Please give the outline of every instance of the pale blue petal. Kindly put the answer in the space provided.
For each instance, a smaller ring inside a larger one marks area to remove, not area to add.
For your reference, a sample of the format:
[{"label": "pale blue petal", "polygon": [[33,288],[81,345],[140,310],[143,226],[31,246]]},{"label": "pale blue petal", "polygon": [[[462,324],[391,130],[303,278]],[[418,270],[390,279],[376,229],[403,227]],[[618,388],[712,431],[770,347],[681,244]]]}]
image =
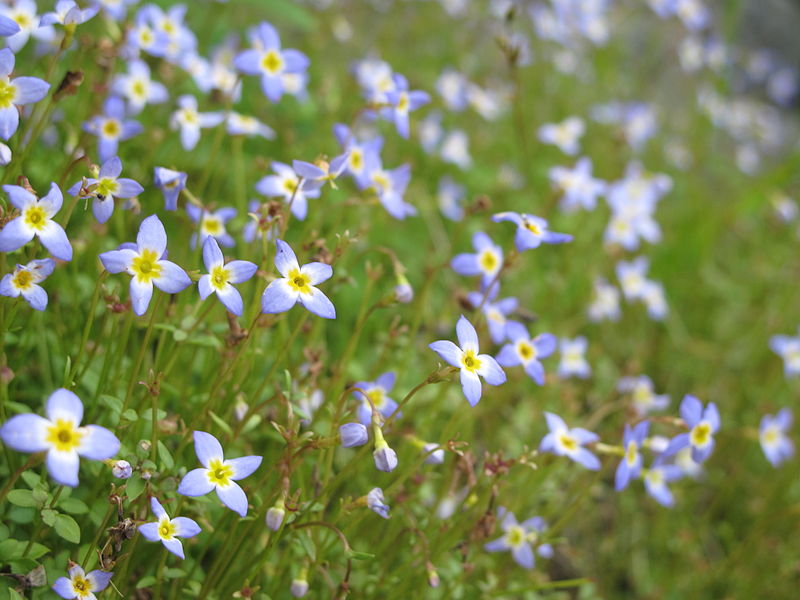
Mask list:
[{"label": "pale blue petal", "polygon": [[215,486],[209,479],[207,474],[208,470],[205,468],[197,468],[187,473],[182,479],[179,485],[177,492],[182,495],[193,497],[203,496],[209,493]]},{"label": "pale blue petal", "polygon": [[207,236],[203,242],[202,253],[205,267],[210,272],[214,267],[224,263],[224,257],[219,247],[219,245],[213,236]]},{"label": "pale blue petal", "polygon": [[104,223],[108,221],[112,215],[115,207],[113,197],[109,196],[101,200],[95,198],[92,203],[92,211],[94,216],[99,223]]},{"label": "pale blue petal", "polygon": [[299,298],[300,293],[292,289],[288,284],[285,279],[277,279],[270,283],[265,290],[262,296],[262,313],[279,313],[284,312],[292,308]]},{"label": "pale blue petal", "polygon": [[99,257],[103,265],[108,272],[114,274],[126,271],[131,264],[134,258],[139,255],[136,251],[129,249],[123,249],[105,252],[99,255]]},{"label": "pale blue petal", "polygon": [[49,397],[46,404],[46,414],[51,423],[60,419],[73,422],[76,425],[80,424],[83,417],[83,404],[76,394],[64,388],[60,388],[52,393]]},{"label": "pale blue petal", "polygon": [[240,486],[236,482],[232,482],[226,487],[217,486],[216,490],[218,496],[224,505],[240,515],[242,517],[246,516],[248,508],[248,503],[246,495]]},{"label": "pale blue petal", "polygon": [[241,295],[237,289],[231,285],[227,284],[223,289],[216,291],[217,296],[227,310],[237,316],[241,316],[243,311],[243,301]]},{"label": "pale blue petal", "polygon": [[299,265],[295,254],[290,246],[281,239],[276,240],[277,251],[275,259],[275,265],[279,272],[284,277],[288,277],[290,270],[299,269]]},{"label": "pale blue petal", "polygon": [[163,544],[169,551],[182,559],[185,559],[182,543],[176,538],[174,537],[170,540],[161,540]]},{"label": "pale blue petal", "polygon": [[32,308],[39,311],[45,310],[48,302],[48,298],[47,294],[43,288],[37,285],[33,285],[30,289],[22,293],[22,295]]},{"label": "pale blue petal", "polygon": [[193,435],[195,446],[195,451],[198,459],[204,467],[209,468],[211,461],[224,461],[223,449],[217,438],[207,432],[199,431],[195,431]]},{"label": "pale blue petal", "polygon": [[63,228],[59,224],[49,219],[42,230],[37,233],[42,243],[53,256],[64,261],[69,261],[72,259],[73,251],[72,247]]},{"label": "pale blue petal", "polygon": [[600,469],[601,464],[598,458],[588,450],[585,448],[579,448],[571,458],[589,470],[595,471]]},{"label": "pale blue petal", "polygon": [[113,572],[108,572],[100,570],[93,570],[86,575],[86,577],[90,583],[90,588],[92,592],[97,592],[101,591],[107,587],[111,578],[113,577]]},{"label": "pale blue petal", "polygon": [[430,344],[429,347],[435,352],[444,360],[449,364],[453,366],[460,367],[460,360],[463,352],[452,342],[448,340],[440,340]]},{"label": "pale blue petal", "polygon": [[84,428],[86,431],[77,450],[81,456],[94,460],[104,460],[113,457],[119,450],[120,446],[120,442],[114,434],[106,428],[95,425],[89,425]]},{"label": "pale blue petal", "polygon": [[48,452],[46,462],[49,473],[54,480],[63,485],[71,487],[77,487],[78,483],[79,459],[78,453],[74,451],[66,452],[60,452],[51,448]]},{"label": "pale blue petal", "polygon": [[250,261],[236,260],[228,263],[224,266],[229,273],[229,281],[232,283],[238,284],[248,280],[256,273],[258,268],[256,264]]},{"label": "pale blue petal", "polygon": [[177,517],[171,520],[172,524],[177,525],[175,535],[179,537],[186,538],[194,537],[202,531],[199,525],[192,519],[184,517]]},{"label": "pale blue petal", "polygon": [[170,261],[161,260],[156,263],[162,270],[160,276],[152,281],[155,286],[164,292],[172,294],[177,293],[189,286],[192,282],[190,278],[184,270],[176,264]]},{"label": "pale blue petal", "polygon": [[466,369],[461,369],[460,376],[463,393],[471,406],[475,406],[480,401],[481,395],[481,383],[477,374]]},{"label": "pale blue petal", "polygon": [[12,80],[13,85],[17,88],[17,94],[13,104],[22,105],[37,102],[45,97],[50,87],[50,84],[41,79],[34,77],[18,77]]},{"label": "pale blue petal", "polygon": [[533,569],[535,562],[533,551],[528,543],[523,543],[512,549],[512,556],[517,564],[527,569]]},{"label": "pale blue petal", "polygon": [[77,595],[72,586],[71,580],[66,577],[59,577],[52,586],[53,591],[63,598],[69,600],[76,598]]},{"label": "pale blue petal", "polygon": [[164,253],[167,246],[167,238],[165,228],[157,215],[151,215],[142,221],[137,237],[137,245],[140,252],[146,248],[154,251],[159,259]]},{"label": "pale blue petal", "polygon": [[160,537],[158,532],[159,524],[158,522],[150,522],[139,525],[138,529],[141,534],[148,540],[154,542],[160,541]]},{"label": "pale blue petal", "polygon": [[17,130],[19,123],[19,112],[16,106],[11,106],[6,108],[0,109],[0,137],[7,141]]},{"label": "pale blue petal", "polygon": [[133,311],[139,316],[143,316],[146,312],[153,294],[153,284],[150,282],[145,283],[139,282],[138,277],[132,277],[130,285],[130,293]]},{"label": "pale blue petal", "polygon": [[473,325],[462,314],[457,322],[456,329],[457,337],[460,347],[465,350],[469,349],[473,349],[477,351],[479,343],[477,333]]},{"label": "pale blue petal", "polygon": [[314,262],[304,265],[300,270],[301,273],[309,277],[309,281],[311,285],[317,285],[322,282],[323,282],[331,277],[333,273],[332,267],[327,264],[319,262]]},{"label": "pale blue petal", "polygon": [[488,384],[495,386],[503,384],[506,380],[506,375],[494,358],[486,354],[482,354],[477,356],[481,363],[481,367],[478,372]]},{"label": "pale blue petal", "polygon": [[0,251],[5,252],[10,252],[20,248],[32,240],[34,236],[34,230],[26,227],[22,217],[17,217],[6,223],[2,230],[0,230]]},{"label": "pale blue petal", "polygon": [[168,519],[168,514],[160,503],[154,495],[151,499],[151,509],[153,513],[159,521],[167,516]]},{"label": "pale blue petal", "polygon": [[28,413],[14,416],[0,427],[0,437],[6,446],[20,452],[31,453],[45,451],[51,446],[46,441],[47,429],[50,425],[49,421],[38,415]]},{"label": "pale blue petal", "polygon": [[698,423],[702,418],[703,406],[699,399],[691,395],[686,395],[682,401],[680,408],[680,412],[681,416],[688,426],[692,427]]},{"label": "pale blue petal", "polygon": [[311,312],[323,318],[331,319],[335,319],[336,315],[335,308],[331,301],[327,297],[326,295],[317,288],[310,286],[310,294],[299,294],[299,300],[301,304]]}]

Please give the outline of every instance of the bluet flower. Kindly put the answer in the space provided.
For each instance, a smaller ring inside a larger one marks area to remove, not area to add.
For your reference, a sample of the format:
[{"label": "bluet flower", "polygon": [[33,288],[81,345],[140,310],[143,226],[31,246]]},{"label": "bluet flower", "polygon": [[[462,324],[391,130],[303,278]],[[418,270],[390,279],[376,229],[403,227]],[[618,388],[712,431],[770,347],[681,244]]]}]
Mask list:
[{"label": "bluet flower", "polygon": [[154,167],[154,184],[163,192],[165,203],[165,210],[177,210],[178,198],[181,192],[186,186],[187,174],[185,173],[162,167]]},{"label": "bluet flower", "polygon": [[600,462],[596,456],[582,445],[599,441],[599,435],[582,428],[569,428],[560,416],[545,411],[544,414],[550,431],[542,440],[539,447],[541,451],[551,452],[560,456],[566,456],[590,470],[596,471],[600,469]]},{"label": "bluet flower", "polygon": [[301,183],[301,177],[288,165],[276,161],[272,163],[272,169],[277,174],[265,176],[257,182],[255,187],[257,192],[268,197],[280,197],[289,205],[292,213],[298,220],[303,220],[307,217],[308,204],[307,199],[316,198],[320,195],[319,189],[306,189]]},{"label": "bluet flower", "polygon": [[623,445],[624,455],[618,466],[615,476],[615,487],[616,491],[621,491],[629,484],[630,480],[638,477],[642,469],[643,460],[640,451],[643,445],[649,430],[649,421],[642,421],[632,428],[626,423],[623,438]]},{"label": "bluet flower", "polygon": [[462,315],[457,322],[456,329],[459,346],[448,340],[441,340],[432,343],[428,346],[450,365],[459,368],[462,389],[466,398],[472,407],[480,401],[482,390],[480,376],[490,385],[498,386],[506,381],[506,376],[497,361],[488,354],[479,354],[479,343],[477,333],[472,324]]},{"label": "bluet flower", "polygon": [[618,391],[630,394],[634,409],[638,416],[643,416],[652,411],[663,410],[669,405],[670,399],[669,395],[664,394],[660,395],[655,394],[654,385],[651,379],[645,375],[631,377],[625,377],[621,378],[618,384]]},{"label": "bluet flower", "polygon": [[761,421],[759,433],[759,439],[761,447],[766,457],[772,465],[776,467],[786,460],[792,457],[794,453],[794,445],[787,432],[792,423],[793,417],[790,408],[784,408],[775,415],[764,415]]},{"label": "bluet flower", "polygon": [[182,543],[178,538],[188,538],[193,537],[200,533],[201,529],[195,521],[186,517],[178,517],[171,519],[163,507],[155,497],[151,497],[151,509],[158,521],[138,525],[139,532],[148,540],[154,542],[160,541],[168,551],[183,559],[185,558]]},{"label": "bluet flower", "polygon": [[5,274],[0,281],[0,295],[10,297],[23,297],[33,309],[42,311],[46,308],[48,301],[47,293],[39,284],[53,272],[56,262],[52,259],[31,260],[27,265],[17,265],[12,273]]},{"label": "bluet flower", "polygon": [[775,335],[770,338],[769,343],[770,349],[781,357],[784,362],[784,373],[786,377],[793,377],[800,374],[800,335],[793,337],[785,335]]},{"label": "bluet flower", "polygon": [[117,96],[111,96],[103,103],[103,114],[92,117],[82,125],[83,130],[98,137],[98,153],[101,161],[108,161],[117,154],[119,143],[140,134],[143,130],[142,125],[137,121],[130,119],[126,119],[126,110],[124,100]]},{"label": "bluet flower", "polygon": [[166,102],[168,95],[166,87],[162,84],[151,79],[151,73],[147,63],[141,60],[133,60],[128,63],[128,69],[127,73],[115,75],[111,88],[114,93],[126,98],[133,114],[137,114],[148,104],[157,104]]},{"label": "bluet flower", "polygon": [[507,335],[512,342],[503,346],[497,356],[497,362],[504,367],[508,367],[520,365],[524,367],[526,373],[539,385],[545,385],[545,372],[540,360],[550,355],[555,351],[557,344],[557,339],[553,334],[543,333],[531,339],[524,325],[516,322],[509,322],[507,326]]},{"label": "bluet flower", "polygon": [[257,265],[249,261],[237,260],[225,263],[223,255],[215,238],[208,235],[203,244],[203,258],[208,274],[202,275],[198,283],[198,287],[201,299],[205,300],[211,293],[215,293],[224,306],[233,314],[241,316],[243,309],[243,301],[239,291],[231,284],[237,284],[248,280],[257,272]]},{"label": "bluet flower", "polygon": [[451,262],[451,266],[456,273],[467,276],[481,275],[483,286],[491,284],[503,265],[503,253],[501,247],[495,244],[488,235],[482,232],[476,232],[471,240],[476,253],[462,253],[455,256]]},{"label": "bluet flower", "polygon": [[[5,48],[0,51],[0,136],[6,141],[17,131],[20,113],[18,107],[37,102],[44,98],[50,88],[50,84],[41,79],[34,77],[20,77],[10,78],[15,66],[15,56],[11,49]],[[8,39],[9,44],[17,36],[13,36]]]},{"label": "bluet flower", "polygon": [[566,338],[561,338],[559,342],[559,348],[561,359],[558,368],[558,376],[564,378],[572,376],[584,379],[590,377],[592,370],[585,357],[588,343],[584,336],[578,336],[572,339]]},{"label": "bluet flower", "polygon": [[43,14],[40,21],[40,27],[56,24],[67,25],[76,25],[84,23],[96,15],[99,10],[99,6],[93,6],[83,9],[78,6],[74,0],[57,0],[55,7],[55,11]]},{"label": "bluet flower", "polygon": [[601,277],[594,280],[593,299],[587,311],[590,319],[595,322],[603,320],[610,320],[615,321],[619,319],[621,315],[620,304],[620,292],[611,284]]},{"label": "bluet flower", "polygon": [[20,248],[29,242],[36,236],[54,257],[66,261],[71,261],[73,251],[64,229],[52,219],[62,206],[63,198],[62,193],[56,183],[51,183],[50,189],[47,195],[39,199],[32,193],[24,188],[14,185],[4,185],[3,190],[7,193],[10,203],[22,213],[7,223],[0,232],[0,251],[9,252]]},{"label": "bluet flower", "polygon": [[293,167],[295,172],[304,179],[303,190],[319,190],[325,183],[329,183],[332,187],[336,188],[334,181],[346,169],[349,158],[349,154],[346,152],[334,158],[329,163],[325,161],[319,161],[315,164],[297,160],[293,160]]},{"label": "bluet flower", "polygon": [[220,208],[212,212],[193,203],[186,204],[186,210],[191,220],[196,223],[199,223],[199,232],[193,233],[190,239],[190,244],[192,248],[196,247],[198,240],[202,245],[208,237],[213,237],[221,245],[225,247],[231,247],[235,245],[235,239],[226,231],[226,224],[235,217],[237,213],[236,209],[229,207]]},{"label": "bluet flower", "polygon": [[662,455],[668,457],[673,455],[683,448],[690,447],[692,452],[692,459],[698,463],[704,462],[712,453],[715,443],[713,435],[718,431],[720,424],[719,413],[715,403],[711,402],[704,408],[700,400],[691,395],[686,395],[680,406],[680,413],[682,418],[691,431],[679,434],[672,439]]},{"label": "bluet flower", "polygon": [[105,460],[115,455],[120,447],[120,442],[112,432],[105,428],[95,425],[79,426],[83,416],[83,405],[80,399],[71,391],[61,388],[51,394],[46,403],[46,418],[30,413],[17,415],[8,420],[0,429],[0,437],[7,446],[15,450],[28,453],[47,452],[46,463],[51,477],[60,484],[72,487],[78,486],[79,456],[94,460]]},{"label": "bluet flower", "polygon": [[145,190],[139,183],[131,179],[118,177],[122,171],[122,164],[119,158],[115,156],[103,163],[99,171],[98,178],[87,178],[73,185],[67,192],[73,196],[78,195],[82,198],[93,198],[92,207],[93,213],[98,222],[105,223],[113,215],[115,197],[124,198],[132,198],[137,196]]},{"label": "bluet flower", "polygon": [[[6,4],[0,5],[0,14],[15,22],[19,30],[15,33],[8,35],[6,42],[11,51],[18,52],[24,47],[33,33],[38,30],[40,23],[40,18],[37,13],[37,6],[35,0],[18,0],[11,5]],[[10,25],[6,27],[6,31],[12,31]]]},{"label": "bluet flower", "polygon": [[501,506],[498,512],[501,528],[504,533],[500,538],[488,543],[484,547],[487,552],[511,551],[514,561],[523,568],[532,569],[535,564],[535,552],[544,558],[549,558],[554,554],[551,544],[540,543],[539,536],[546,528],[545,521],[540,517],[534,517],[519,523],[514,514]]},{"label": "bluet flower", "polygon": [[549,124],[542,125],[538,130],[538,137],[541,142],[554,145],[563,152],[570,155],[574,155],[578,153],[580,149],[579,141],[585,130],[585,125],[583,119],[573,116],[559,123]]},{"label": "bluet flower", "polygon": [[53,584],[52,589],[61,597],[68,600],[76,599],[81,600],[94,600],[96,596],[95,592],[99,593],[107,587],[114,573],[100,570],[94,570],[86,574],[83,568],[79,565],[70,561],[70,565],[68,569],[68,577],[60,577]]},{"label": "bluet flower", "polygon": [[[360,401],[358,409],[358,419],[364,425],[370,425],[373,421],[372,407],[374,406],[379,415],[384,418],[390,417],[398,407],[397,402],[388,396],[395,383],[396,376],[394,372],[386,372],[377,377],[375,381],[358,381],[352,386],[358,389],[353,392],[353,396]],[[363,397],[366,392],[367,398]]]},{"label": "bluet flower", "polygon": [[666,464],[660,457],[655,460],[650,468],[643,470],[643,476],[645,488],[648,494],[665,507],[671,507],[674,503],[674,498],[672,493],[667,484],[681,478],[683,473],[680,467],[670,464]]},{"label": "bluet flower", "polygon": [[203,467],[192,470],[183,477],[178,488],[178,493],[192,497],[203,496],[215,489],[218,496],[222,503],[242,517],[246,516],[248,508],[247,498],[243,490],[236,482],[251,475],[262,463],[262,456],[248,456],[225,460],[222,447],[217,439],[211,434],[200,431],[194,431],[195,452]]},{"label": "bluet flower", "polygon": [[333,271],[330,265],[319,262],[312,262],[300,267],[295,254],[289,245],[282,240],[276,240],[277,250],[275,261],[275,265],[282,277],[271,282],[264,291],[262,298],[262,313],[278,313],[287,311],[299,302],[311,312],[323,318],[334,319],[336,315],[335,308],[329,299],[315,286],[329,279],[332,275]]},{"label": "bluet flower", "polygon": [[518,302],[516,298],[511,297],[495,300],[499,290],[499,281],[492,286],[488,292],[484,289],[480,291],[472,291],[467,294],[467,299],[474,309],[480,308],[485,316],[491,339],[496,344],[502,343],[507,337],[507,328],[510,323],[521,323],[506,318],[518,308]]},{"label": "bluet flower", "polygon": [[170,123],[171,129],[180,129],[180,137],[183,148],[188,151],[193,150],[200,139],[201,129],[214,127],[222,123],[225,119],[225,114],[221,112],[213,112],[199,113],[197,99],[191,95],[183,95],[178,98],[178,108],[172,115]]},{"label": "bluet flower", "polygon": [[155,214],[145,218],[140,226],[136,244],[123,244],[119,249],[102,253],[99,257],[107,271],[116,274],[124,271],[131,275],[130,292],[133,309],[136,314],[141,316],[146,312],[152,297],[154,285],[165,293],[174,294],[179,292],[191,285],[192,281],[183,269],[176,264],[165,259],[167,247],[167,236],[163,225]]},{"label": "bluet flower", "polygon": [[531,214],[511,212],[503,212],[493,215],[492,220],[496,222],[509,221],[515,223],[517,227],[515,238],[515,244],[518,251],[522,252],[526,250],[536,248],[543,243],[550,244],[559,244],[572,241],[573,235],[549,231],[549,225],[546,220]]}]

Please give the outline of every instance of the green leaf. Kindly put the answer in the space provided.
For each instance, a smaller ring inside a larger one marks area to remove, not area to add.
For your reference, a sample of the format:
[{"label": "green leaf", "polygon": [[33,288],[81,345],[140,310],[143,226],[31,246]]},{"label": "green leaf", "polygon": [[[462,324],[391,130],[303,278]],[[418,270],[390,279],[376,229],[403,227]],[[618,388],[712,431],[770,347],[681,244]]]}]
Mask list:
[{"label": "green leaf", "polygon": [[164,573],[166,577],[170,579],[183,577],[187,574],[184,570],[177,568],[167,568]]},{"label": "green leaf", "polygon": [[86,514],[89,510],[87,505],[81,500],[74,498],[67,498],[60,501],[57,505],[63,510],[71,514]]},{"label": "green leaf", "polygon": [[80,528],[77,523],[72,517],[63,514],[59,514],[56,519],[55,524],[55,530],[58,535],[68,541],[76,544],[80,543]]},{"label": "green leaf", "polygon": [[38,506],[42,506],[49,498],[49,493],[47,489],[41,484],[37,484],[33,490],[32,495]]},{"label": "green leaf", "polygon": [[30,559],[35,560],[46,554],[50,552],[49,548],[43,545],[38,543],[34,543],[28,551],[26,558]]},{"label": "green leaf", "polygon": [[40,476],[36,472],[29,470],[25,470],[21,475],[22,478],[29,487],[34,488],[41,480]]},{"label": "green leaf", "polygon": [[14,539],[7,539],[0,542],[0,556],[5,560],[10,560],[16,558],[21,557],[26,544],[23,543]]},{"label": "green leaf", "polygon": [[132,501],[136,499],[144,491],[145,485],[145,481],[141,479],[140,475],[133,475],[128,481],[126,485],[126,492],[129,500]]},{"label": "green leaf", "polygon": [[144,588],[153,585],[157,581],[155,576],[149,575],[151,576],[146,576],[141,579],[137,582],[136,587],[138,589]]},{"label": "green leaf", "polygon": [[122,400],[113,396],[104,394],[100,396],[100,402],[102,403],[114,412],[118,414],[122,412],[123,404]]},{"label": "green leaf", "polygon": [[13,589],[12,588],[8,588],[8,599],[11,600],[24,600],[24,596],[23,596]]},{"label": "green leaf", "polygon": [[349,555],[352,558],[356,560],[369,560],[375,558],[374,554],[369,553],[350,550]]},{"label": "green leaf", "polygon": [[163,464],[166,470],[171,470],[174,466],[174,461],[172,455],[162,441],[158,440],[158,457]]},{"label": "green leaf", "polygon": [[8,493],[7,498],[9,502],[17,506],[28,507],[36,507],[38,504],[31,490],[17,489]]},{"label": "green leaf", "polygon": [[58,515],[59,515],[58,511],[48,508],[41,510],[41,516],[43,521],[47,526],[52,527],[54,526]]},{"label": "green leaf", "polygon": [[229,435],[232,435],[233,432],[230,426],[222,419],[212,411],[209,411],[209,414],[214,422]]},{"label": "green leaf", "polygon": [[128,409],[121,415],[122,419],[126,420],[130,422],[133,422],[138,420],[138,415],[135,410],[131,409]]}]

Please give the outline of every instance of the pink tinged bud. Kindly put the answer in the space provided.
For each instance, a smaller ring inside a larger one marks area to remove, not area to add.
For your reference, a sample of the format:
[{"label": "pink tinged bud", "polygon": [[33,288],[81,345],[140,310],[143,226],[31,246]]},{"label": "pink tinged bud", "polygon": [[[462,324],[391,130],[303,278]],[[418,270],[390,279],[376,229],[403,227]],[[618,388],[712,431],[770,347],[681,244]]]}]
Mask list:
[{"label": "pink tinged bud", "polygon": [[124,460],[119,460],[114,463],[112,469],[112,473],[114,477],[121,479],[127,479],[131,477],[132,473],[132,467],[128,461]]},{"label": "pink tinged bud", "polygon": [[290,590],[293,597],[299,598],[304,597],[308,591],[309,585],[307,581],[303,579],[294,579],[291,584]]},{"label": "pink tinged bud", "polygon": [[430,587],[435,588],[439,587],[440,583],[440,578],[437,571],[433,569],[428,569],[428,583]]},{"label": "pink tinged bud", "polygon": [[266,516],[266,523],[268,528],[273,531],[279,531],[285,516],[285,511],[283,507],[283,502],[279,500],[279,503],[268,509]]},{"label": "pink tinged bud", "polygon": [[377,469],[386,472],[391,472],[397,467],[398,463],[397,456],[394,450],[384,443],[381,445],[375,445],[377,446],[373,454],[374,461]]},{"label": "pink tinged bud", "polygon": [[342,447],[348,448],[364,445],[368,440],[368,430],[362,423],[346,423],[339,428]]}]

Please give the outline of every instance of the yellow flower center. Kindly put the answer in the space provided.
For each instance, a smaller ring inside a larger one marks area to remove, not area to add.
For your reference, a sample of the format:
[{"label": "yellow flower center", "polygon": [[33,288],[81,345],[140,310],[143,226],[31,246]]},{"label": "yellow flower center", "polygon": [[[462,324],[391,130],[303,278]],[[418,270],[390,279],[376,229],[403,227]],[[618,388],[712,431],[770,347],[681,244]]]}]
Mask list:
[{"label": "yellow flower center", "polygon": [[391,187],[391,183],[387,175],[384,172],[380,171],[374,173],[372,177],[373,183],[381,190],[385,190]]},{"label": "yellow flower center", "polygon": [[102,133],[105,137],[110,138],[115,138],[119,136],[121,132],[121,128],[119,122],[115,119],[107,119],[104,123],[102,127]]},{"label": "yellow flower center", "polygon": [[146,283],[158,278],[163,268],[157,263],[158,257],[154,251],[149,249],[144,249],[141,254],[133,259],[132,264],[132,269],[139,282]]},{"label": "yellow flower center", "polygon": [[354,171],[359,172],[363,167],[363,153],[359,150],[355,150],[351,152],[349,160],[350,168]]},{"label": "yellow flower center", "polygon": [[660,470],[650,470],[645,474],[646,478],[652,486],[656,487],[660,487],[664,482],[663,472],[659,469]]},{"label": "yellow flower center", "polygon": [[475,372],[481,368],[481,361],[476,355],[474,350],[469,350],[464,352],[461,359],[462,364],[464,368],[471,372]]},{"label": "yellow flower center", "polygon": [[223,230],[223,226],[221,220],[216,217],[208,216],[203,219],[202,224],[202,229],[204,233],[214,236],[220,234]]},{"label": "yellow flower center", "polygon": [[690,433],[691,445],[700,447],[705,446],[709,441],[711,437],[711,427],[707,422],[703,421],[694,427]]},{"label": "yellow flower center", "polygon": [[289,193],[293,195],[296,192],[298,181],[293,179],[284,179],[283,184],[284,189]]},{"label": "yellow flower center", "polygon": [[506,534],[506,541],[509,545],[513,547],[517,547],[525,541],[526,536],[524,531],[522,527],[518,526],[512,526]]},{"label": "yellow flower center", "polygon": [[142,99],[146,98],[147,94],[147,87],[144,81],[140,79],[136,79],[133,83],[131,87],[131,92],[134,96]]},{"label": "yellow flower center", "polygon": [[10,82],[7,77],[0,79],[0,108],[10,108],[17,94],[16,86],[11,83]]},{"label": "yellow flower center", "polygon": [[534,347],[530,344],[524,341],[520,341],[517,346],[518,352],[521,358],[526,362],[536,357],[536,351]]},{"label": "yellow flower center", "polygon": [[105,177],[99,180],[95,188],[95,194],[102,199],[110,195],[116,194],[119,188],[118,182],[114,179]]},{"label": "yellow flower center", "polygon": [[637,447],[636,442],[632,441],[627,445],[626,456],[626,460],[629,465],[634,465],[638,456]]},{"label": "yellow flower center", "polygon": [[400,94],[397,105],[397,110],[401,112],[407,112],[409,105],[409,101],[407,93],[404,92]]},{"label": "yellow flower center", "polygon": [[578,447],[577,440],[573,437],[565,433],[561,433],[559,436],[559,440],[563,448],[569,452],[575,451]]},{"label": "yellow flower center", "polygon": [[219,290],[223,289],[227,283],[229,278],[229,271],[222,266],[217,266],[212,269],[210,276],[211,283],[213,287]]},{"label": "yellow flower center", "polygon": [[26,290],[32,287],[33,281],[33,275],[29,270],[25,269],[21,269],[13,276],[12,281],[14,287],[20,290]]},{"label": "yellow flower center", "polygon": [[780,433],[777,428],[773,427],[766,428],[762,434],[762,439],[764,444],[768,446],[776,445],[780,437]]},{"label": "yellow flower center", "polygon": [[31,204],[24,210],[24,222],[27,226],[40,232],[45,227],[47,219],[44,208],[38,204]]},{"label": "yellow flower center", "polygon": [[524,227],[529,231],[535,235],[540,236],[542,232],[541,228],[536,224],[528,221],[523,221]]},{"label": "yellow flower center", "polygon": [[54,425],[53,423],[47,428],[46,441],[52,445],[57,451],[64,452],[71,452],[79,446],[84,433],[78,427],[77,429],[72,421],[57,419]]},{"label": "yellow flower center", "polygon": [[198,121],[198,113],[194,110],[190,108],[186,108],[181,110],[181,115],[183,120],[185,124],[190,125],[196,124]]},{"label": "yellow flower center", "polygon": [[488,273],[493,273],[498,265],[498,259],[496,255],[493,251],[489,250],[484,250],[481,254],[479,258],[479,264],[482,270]]},{"label": "yellow flower center", "polygon": [[383,406],[385,398],[383,390],[379,389],[373,389],[368,392],[367,395],[376,409],[380,409]]},{"label": "yellow flower center", "polygon": [[19,25],[21,29],[28,27],[32,24],[30,17],[26,14],[20,12],[13,16],[14,21]]},{"label": "yellow flower center", "polygon": [[89,581],[85,578],[79,575],[75,575],[72,579],[71,583],[72,583],[73,590],[80,598],[87,597],[91,594],[91,586]]},{"label": "yellow flower center", "polygon": [[148,27],[144,27],[140,30],[140,34],[139,34],[141,45],[145,46],[149,46],[154,40],[154,36],[152,31]]},{"label": "yellow flower center", "polygon": [[177,527],[166,517],[161,519],[158,529],[158,533],[161,538],[168,541],[174,537]]},{"label": "yellow flower center", "polygon": [[230,478],[233,474],[233,469],[229,465],[225,465],[222,461],[218,459],[210,460],[210,465],[207,474],[209,481],[213,484],[223,487],[227,487],[231,482]]},{"label": "yellow flower center", "polygon": [[283,60],[279,53],[274,50],[269,50],[263,57],[261,63],[262,68],[269,73],[274,75],[283,69]]},{"label": "yellow flower center", "polygon": [[311,294],[311,289],[309,283],[310,282],[309,278],[298,270],[295,269],[290,272],[288,280],[290,287],[294,290],[304,294]]}]

